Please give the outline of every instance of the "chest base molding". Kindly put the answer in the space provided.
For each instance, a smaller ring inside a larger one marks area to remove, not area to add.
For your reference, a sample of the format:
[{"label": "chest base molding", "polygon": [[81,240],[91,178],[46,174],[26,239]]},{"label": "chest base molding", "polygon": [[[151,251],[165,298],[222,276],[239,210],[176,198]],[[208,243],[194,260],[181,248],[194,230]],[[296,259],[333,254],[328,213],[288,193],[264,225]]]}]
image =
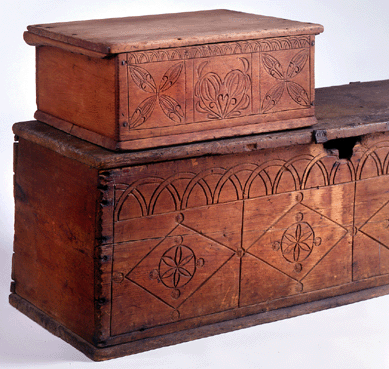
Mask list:
[{"label": "chest base molding", "polygon": [[[132,342],[123,343],[115,346],[99,348],[86,341],[62,325],[26,300],[13,293],[9,297],[10,304],[24,314],[47,330],[51,333],[60,338],[83,353],[89,358],[95,361],[103,361],[143,352],[159,348],[186,342],[219,334],[231,332],[240,329],[273,322],[315,312],[346,305],[382,296],[389,294],[389,285],[376,286],[371,287],[371,281],[365,281],[349,285],[350,292],[346,294],[325,298],[319,301],[315,301],[255,314],[236,319],[172,333],[162,336],[153,337]],[[389,283],[389,278],[385,278],[387,283]],[[361,287],[366,289],[359,290]]]}]

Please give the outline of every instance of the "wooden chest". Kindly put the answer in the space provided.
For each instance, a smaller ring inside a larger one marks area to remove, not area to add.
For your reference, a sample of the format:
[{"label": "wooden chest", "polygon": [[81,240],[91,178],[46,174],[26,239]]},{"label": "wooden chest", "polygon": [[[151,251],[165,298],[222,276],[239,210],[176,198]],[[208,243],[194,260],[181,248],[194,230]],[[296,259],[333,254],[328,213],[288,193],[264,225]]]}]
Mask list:
[{"label": "wooden chest", "polygon": [[187,145],[177,147],[118,154],[86,142],[39,122],[34,121],[15,124],[15,203],[16,211],[11,304],[33,319],[95,360],[107,359],[357,301],[389,293],[389,141],[388,126],[389,80],[321,89],[317,91],[317,115],[320,123],[313,128]]},{"label": "wooden chest", "polygon": [[225,10],[209,11],[38,25],[28,27],[25,37],[27,43],[36,46],[37,90],[37,110],[35,118],[74,135],[107,148],[117,150],[133,150],[294,128],[313,125],[316,121],[314,114],[314,35],[323,31],[323,26]]}]

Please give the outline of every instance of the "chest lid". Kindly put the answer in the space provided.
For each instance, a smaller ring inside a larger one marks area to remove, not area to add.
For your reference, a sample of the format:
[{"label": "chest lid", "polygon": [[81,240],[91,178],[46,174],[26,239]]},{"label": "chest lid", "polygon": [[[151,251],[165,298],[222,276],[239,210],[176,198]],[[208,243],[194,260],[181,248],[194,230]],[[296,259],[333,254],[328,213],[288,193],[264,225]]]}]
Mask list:
[{"label": "chest lid", "polygon": [[26,42],[30,44],[37,44],[37,37],[42,39],[41,44],[63,47],[67,49],[77,48],[78,52],[88,54],[92,52],[108,55],[134,51],[176,47],[233,41],[297,35],[318,34],[324,31],[320,24],[305,23],[277,18],[227,10],[203,11],[130,17],[80,21],[33,25],[27,27],[28,31],[24,34]]}]

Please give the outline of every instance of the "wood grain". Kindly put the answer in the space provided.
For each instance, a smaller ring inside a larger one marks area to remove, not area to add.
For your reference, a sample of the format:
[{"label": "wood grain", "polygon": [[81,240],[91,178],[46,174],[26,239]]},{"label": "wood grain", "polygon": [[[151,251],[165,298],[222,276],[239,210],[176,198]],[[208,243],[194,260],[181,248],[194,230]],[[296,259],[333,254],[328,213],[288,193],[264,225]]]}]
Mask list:
[{"label": "wood grain", "polygon": [[[277,133],[264,134],[191,144],[119,154],[101,148],[72,136],[67,135],[44,124],[36,122],[18,123],[14,125],[14,132],[44,146],[60,151],[64,155],[91,166],[103,169],[183,158],[188,157],[197,157],[211,154],[215,155],[239,152],[248,152],[265,149],[296,144],[307,144],[315,141],[321,143],[335,139],[360,136],[378,132],[388,131],[389,115],[386,110],[389,103],[388,95],[385,91],[389,88],[389,80],[380,81],[360,83],[317,89],[316,94],[316,106],[318,123],[314,128],[310,128]],[[374,96],[374,110],[369,107],[372,102],[372,96]],[[337,115],[332,115],[335,110]]]},{"label": "wood grain", "polygon": [[94,307],[94,259],[97,180],[96,170],[74,162],[47,149],[20,138],[18,145],[18,157],[15,174],[15,235],[13,265],[13,276],[15,283],[15,292],[82,337],[90,341],[94,333],[93,311]]},{"label": "wood grain", "polygon": [[74,54],[54,47],[42,46],[37,48],[37,102],[38,110],[41,110],[55,118],[59,118],[67,123],[55,127],[71,133],[75,123],[85,129],[107,137],[116,139],[117,135],[116,118],[116,107],[115,64],[114,60],[100,59]]},{"label": "wood grain", "polygon": [[[327,119],[322,128],[330,136],[339,132],[342,138],[316,143],[313,128],[281,133],[232,139],[143,152],[117,154],[80,140],[39,122],[19,123],[13,127],[19,141],[15,145],[15,247],[11,303],[98,361],[209,334],[275,320],[332,306],[374,296],[375,290],[386,291],[389,280],[389,239],[387,235],[389,212],[388,182],[389,170],[389,141],[384,103],[388,95],[378,95],[376,116],[363,110],[353,116],[367,124],[343,125],[343,118],[351,123],[350,106],[338,104],[338,97],[359,103],[373,91],[385,91],[388,81],[334,88],[334,108],[338,109],[339,118],[332,117],[328,99],[320,119]],[[318,91],[316,100],[329,98],[332,88]]]},{"label": "wood grain", "polygon": [[363,284],[367,286],[366,281],[358,286],[359,290],[350,292],[343,295],[321,299],[314,300],[310,302],[263,312],[258,314],[249,314],[245,317],[233,319],[219,323],[216,323],[172,333],[161,336],[148,338],[136,341],[124,343],[119,343],[111,347],[97,348],[76,335],[43,312],[27,301],[14,294],[10,294],[10,304],[53,334],[67,342],[93,360],[97,361],[101,361],[139,353],[149,350],[211,336],[257,325],[294,317],[299,315],[312,313],[326,309],[337,307],[385,295],[389,293],[389,288],[387,284],[377,287],[370,287],[364,288]]},{"label": "wood grain", "polygon": [[145,50],[179,46],[221,42],[237,40],[249,40],[257,38],[265,38],[277,36],[308,34],[317,34],[323,32],[323,26],[316,24],[299,22],[276,18],[227,10],[210,10],[193,12],[106,19],[70,22],[34,25],[26,27],[29,32],[50,39],[105,54],[114,54],[138,50]]},{"label": "wood grain", "polygon": [[224,10],[210,11],[64,23],[30,26],[24,36],[26,42],[37,47],[37,110],[35,118],[78,137],[109,149],[118,151],[147,149],[215,139],[306,127],[316,124],[314,102],[314,37],[324,29],[318,25]]}]

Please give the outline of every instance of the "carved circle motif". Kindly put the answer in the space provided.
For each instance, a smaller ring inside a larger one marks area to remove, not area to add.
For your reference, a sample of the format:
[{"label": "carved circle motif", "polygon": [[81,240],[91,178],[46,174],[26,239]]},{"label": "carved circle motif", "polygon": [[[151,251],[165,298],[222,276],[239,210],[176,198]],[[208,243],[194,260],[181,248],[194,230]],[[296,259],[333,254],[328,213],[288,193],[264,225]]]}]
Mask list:
[{"label": "carved circle motif", "polygon": [[308,223],[304,222],[299,222],[290,226],[284,233],[281,242],[281,251],[283,256],[286,260],[290,262],[295,263],[303,261],[309,257],[315,244],[315,237],[314,232],[312,228]]},{"label": "carved circle motif", "polygon": [[238,249],[236,253],[236,255],[240,258],[241,258],[245,255],[245,251],[242,249]]},{"label": "carved circle motif", "polygon": [[180,318],[180,314],[178,310],[174,310],[171,314],[171,320],[174,321],[178,320]]},{"label": "carved circle motif", "polygon": [[205,262],[206,261],[202,258],[199,258],[196,263],[197,267],[201,267],[200,268],[204,266]]},{"label": "carved circle motif", "polygon": [[296,263],[294,267],[295,271],[298,273],[300,273],[302,271],[302,267],[303,268],[301,263]]},{"label": "carved circle motif", "polygon": [[117,283],[121,283],[124,279],[124,274],[120,272],[115,272],[114,274],[113,272],[112,278],[113,282]]},{"label": "carved circle motif", "polygon": [[178,244],[170,248],[163,254],[160,260],[158,271],[159,271],[159,278],[164,285],[168,288],[171,288],[177,290],[187,284],[194,276],[196,269],[196,260],[194,252],[188,247],[182,244]]},{"label": "carved circle motif", "polygon": [[150,279],[155,280],[153,279],[158,279],[159,277],[159,273],[157,269],[153,269],[149,274]]},{"label": "carved circle motif", "polygon": [[180,294],[180,290],[176,289],[174,289],[171,294],[171,296],[173,299],[177,299],[179,298],[181,293]]},{"label": "carved circle motif", "polygon": [[300,212],[296,214],[295,218],[297,222],[301,222],[302,221],[304,216],[303,213]]},{"label": "carved circle motif", "polygon": [[176,218],[176,222],[178,223],[182,223],[184,219],[184,215],[181,213],[177,215]]}]

